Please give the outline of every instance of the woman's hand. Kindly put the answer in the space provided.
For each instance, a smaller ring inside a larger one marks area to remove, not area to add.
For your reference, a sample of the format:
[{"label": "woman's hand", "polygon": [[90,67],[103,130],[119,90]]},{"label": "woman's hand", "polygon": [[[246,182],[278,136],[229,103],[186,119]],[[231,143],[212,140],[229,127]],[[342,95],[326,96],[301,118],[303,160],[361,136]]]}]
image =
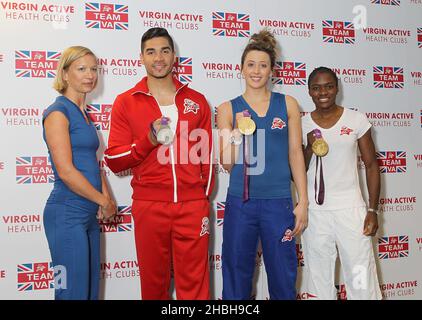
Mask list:
[{"label": "woman's hand", "polygon": [[291,234],[292,237],[299,235],[300,235],[303,230],[307,227],[308,223],[308,208],[307,210],[308,205],[304,203],[300,203],[294,208],[293,212],[295,216],[295,227]]},{"label": "woman's hand", "polygon": [[103,221],[107,221],[117,213],[117,207],[115,201],[109,198],[106,198],[106,200],[103,205],[100,206],[99,219],[102,219]]}]

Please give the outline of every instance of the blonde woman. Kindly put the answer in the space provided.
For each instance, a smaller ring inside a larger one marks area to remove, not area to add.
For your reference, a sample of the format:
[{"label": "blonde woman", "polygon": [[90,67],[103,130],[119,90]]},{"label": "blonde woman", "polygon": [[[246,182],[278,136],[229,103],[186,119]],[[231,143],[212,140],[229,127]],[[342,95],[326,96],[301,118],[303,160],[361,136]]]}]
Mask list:
[{"label": "blonde woman", "polygon": [[54,187],[47,201],[44,211],[44,225],[55,272],[55,300],[74,299],[80,300],[98,299],[100,263],[100,235],[98,219],[107,219],[116,213],[116,206],[110,195],[105,179],[100,172],[96,154],[99,142],[95,128],[87,116],[85,109],[85,96],[95,88],[97,81],[97,65],[95,55],[87,48],[79,46],[67,48],[61,55],[53,87],[61,94],[47,109],[43,115],[43,136],[48,148],[55,177]]}]

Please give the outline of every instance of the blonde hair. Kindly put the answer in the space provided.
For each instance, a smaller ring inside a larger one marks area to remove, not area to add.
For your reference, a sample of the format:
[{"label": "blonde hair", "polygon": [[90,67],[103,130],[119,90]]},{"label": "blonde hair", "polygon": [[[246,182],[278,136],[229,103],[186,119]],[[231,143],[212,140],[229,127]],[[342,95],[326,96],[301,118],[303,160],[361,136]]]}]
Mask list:
[{"label": "blonde hair", "polygon": [[253,34],[243,52],[241,59],[241,67],[243,68],[244,61],[248,52],[255,50],[265,52],[269,55],[271,64],[271,69],[273,69],[275,65],[277,54],[276,45],[277,47],[277,42],[273,34],[267,29],[263,29],[258,33]]},{"label": "blonde hair", "polygon": [[91,55],[96,58],[95,54],[89,49],[85,47],[81,46],[71,46],[63,51],[57,67],[56,76],[54,80],[53,87],[55,90],[62,94],[66,91],[67,87],[68,86],[66,82],[63,78],[63,72],[67,70],[73,62],[82,57],[86,55]]}]

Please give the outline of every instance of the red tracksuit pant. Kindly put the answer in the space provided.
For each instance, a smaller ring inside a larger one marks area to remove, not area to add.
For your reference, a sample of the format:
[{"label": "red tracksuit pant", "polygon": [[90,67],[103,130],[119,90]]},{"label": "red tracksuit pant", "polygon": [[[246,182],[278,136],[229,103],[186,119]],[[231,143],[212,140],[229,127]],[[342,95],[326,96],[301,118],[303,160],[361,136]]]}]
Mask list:
[{"label": "red tracksuit pant", "polygon": [[138,200],[134,200],[132,206],[132,213],[135,225],[134,230],[138,262],[140,270],[142,299],[149,300],[170,300],[169,290],[171,279],[171,262],[173,262],[174,278],[177,300],[210,300],[209,287],[208,248],[209,238],[209,203],[207,199],[201,199],[176,203]]}]

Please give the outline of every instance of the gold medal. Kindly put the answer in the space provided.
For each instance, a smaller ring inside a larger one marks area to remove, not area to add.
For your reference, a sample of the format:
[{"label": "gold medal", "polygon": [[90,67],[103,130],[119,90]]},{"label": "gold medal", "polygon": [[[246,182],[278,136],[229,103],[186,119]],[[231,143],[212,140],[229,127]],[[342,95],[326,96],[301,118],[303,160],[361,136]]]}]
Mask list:
[{"label": "gold medal", "polygon": [[244,135],[251,135],[255,132],[256,128],[256,124],[255,123],[251,118],[249,113],[246,109],[243,113],[244,116],[238,120],[238,127],[240,132]]},{"label": "gold medal", "polygon": [[312,145],[312,150],[316,155],[321,157],[325,156],[328,152],[329,151],[328,144],[322,139],[318,139],[314,141]]},{"label": "gold medal", "polygon": [[318,156],[323,157],[328,153],[329,149],[327,142],[322,138],[322,135],[319,129],[315,129],[313,133],[316,140],[312,143],[312,151]]}]

